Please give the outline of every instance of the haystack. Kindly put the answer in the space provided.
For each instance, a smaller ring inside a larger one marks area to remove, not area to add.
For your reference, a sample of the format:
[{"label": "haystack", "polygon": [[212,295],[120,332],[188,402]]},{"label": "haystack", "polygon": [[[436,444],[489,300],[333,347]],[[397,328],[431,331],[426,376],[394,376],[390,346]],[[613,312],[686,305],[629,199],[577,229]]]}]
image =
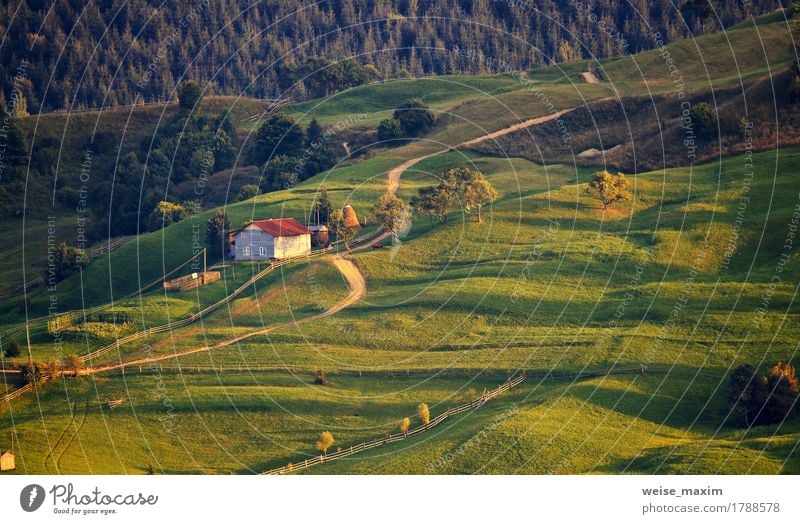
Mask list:
[{"label": "haystack", "polygon": [[344,220],[346,226],[350,229],[358,230],[360,227],[359,221],[355,211],[350,204],[346,204],[342,210]]}]

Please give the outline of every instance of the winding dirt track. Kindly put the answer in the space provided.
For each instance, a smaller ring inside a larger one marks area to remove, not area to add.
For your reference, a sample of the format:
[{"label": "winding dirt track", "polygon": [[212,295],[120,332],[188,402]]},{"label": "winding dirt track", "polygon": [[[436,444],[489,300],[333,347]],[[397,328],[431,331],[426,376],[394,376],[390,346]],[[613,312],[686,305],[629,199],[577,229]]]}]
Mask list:
[{"label": "winding dirt track", "polygon": [[424,160],[459,148],[468,147],[485,141],[494,139],[516,131],[557,119],[563,115],[575,109],[576,108],[570,108],[547,115],[526,120],[505,128],[478,137],[461,143],[455,146],[442,149],[438,151],[408,160],[399,165],[388,172],[388,193],[395,194],[399,188],[400,180],[403,173],[416,164]]},{"label": "winding dirt track", "polygon": [[[366,292],[366,280],[355,264],[341,255],[332,256],[332,262],[346,280],[350,293],[343,299],[321,313],[230,338],[212,345],[110,365],[86,368],[77,373],[81,375],[88,375],[161,361],[192,354],[209,351],[232,345],[252,337],[260,336],[330,316],[350,306],[362,298]],[[485,135],[463,142],[452,148],[445,148],[430,154],[419,156],[406,161],[388,172],[389,192],[393,194],[399,189],[400,179],[403,173],[416,164],[428,158],[439,155],[460,147],[467,147],[533,126],[554,120],[575,108],[570,108],[552,114],[530,119]],[[385,233],[365,245],[355,249],[353,251],[364,249],[387,238],[389,234]]]},{"label": "winding dirt track", "polygon": [[[188,350],[110,365],[83,369],[78,374],[87,375],[166,360],[173,359],[177,357],[213,350],[232,345],[252,337],[264,335],[280,330],[289,328],[332,315],[360,300],[366,294],[366,280],[355,264],[341,255],[329,257],[345,279],[350,292],[346,297],[321,313],[293,321],[280,324],[227,339],[210,346],[205,346]],[[386,235],[382,235],[378,241],[382,240]]]}]

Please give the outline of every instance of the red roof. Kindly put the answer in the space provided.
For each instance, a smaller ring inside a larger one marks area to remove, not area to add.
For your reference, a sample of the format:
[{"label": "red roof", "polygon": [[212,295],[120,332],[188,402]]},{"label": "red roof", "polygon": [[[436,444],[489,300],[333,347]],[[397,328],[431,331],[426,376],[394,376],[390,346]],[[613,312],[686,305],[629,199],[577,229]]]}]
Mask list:
[{"label": "red roof", "polygon": [[252,221],[251,224],[256,226],[274,237],[285,237],[305,235],[311,233],[307,228],[298,221],[293,218],[284,218],[280,219],[272,219]]}]

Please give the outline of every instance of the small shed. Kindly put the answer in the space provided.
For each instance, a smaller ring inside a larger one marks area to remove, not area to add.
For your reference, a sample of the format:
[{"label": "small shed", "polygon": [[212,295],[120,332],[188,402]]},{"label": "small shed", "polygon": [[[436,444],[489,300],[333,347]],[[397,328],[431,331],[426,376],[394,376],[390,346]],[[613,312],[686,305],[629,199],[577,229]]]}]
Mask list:
[{"label": "small shed", "polygon": [[11,451],[6,451],[0,450],[0,471],[10,471],[16,469],[15,460],[15,454]]},{"label": "small shed", "polygon": [[311,246],[318,248],[324,248],[330,245],[329,235],[329,231],[327,227],[323,225],[312,225],[307,227],[311,232]]},{"label": "small shed", "polygon": [[359,230],[361,227],[357,216],[355,211],[351,205],[349,203],[343,207],[342,211],[345,224],[347,228],[354,230]]}]

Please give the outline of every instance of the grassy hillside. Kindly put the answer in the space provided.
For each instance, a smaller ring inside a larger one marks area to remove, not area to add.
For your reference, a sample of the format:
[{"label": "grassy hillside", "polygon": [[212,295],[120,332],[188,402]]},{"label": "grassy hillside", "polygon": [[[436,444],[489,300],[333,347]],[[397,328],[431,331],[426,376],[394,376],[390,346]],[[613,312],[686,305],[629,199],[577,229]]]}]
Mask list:
[{"label": "grassy hillside", "polygon": [[[210,351],[176,355],[224,339],[316,315],[348,294],[341,274],[325,259],[288,265],[200,323],[128,344],[104,359],[106,363],[155,356],[164,359],[127,370],[57,381],[0,409],[0,443],[18,438],[18,473],[141,473],[149,467],[165,473],[252,473],[312,456],[317,433],[330,429],[341,447],[397,431],[399,421],[426,401],[435,415],[522,370],[531,378],[510,393],[419,438],[313,469],[310,473],[798,473],[800,421],[746,430],[738,428],[727,401],[729,372],[743,362],[764,371],[777,360],[800,365],[795,350],[800,334],[800,311],[795,300],[800,269],[792,222],[800,202],[795,174],[800,170],[800,146],[720,157],[714,161],[636,173],[630,177],[632,198],[604,211],[585,189],[595,166],[537,161],[537,151],[551,151],[547,143],[524,144],[511,151],[499,139],[491,152],[454,150],[425,160],[404,173],[398,194],[406,200],[449,167],[470,166],[483,171],[500,195],[484,212],[484,224],[458,206],[443,225],[418,216],[400,244],[349,255],[367,278],[367,296],[334,315],[289,326]],[[448,114],[421,140],[368,154],[290,188],[223,207],[235,228],[251,218],[305,215],[323,184],[336,207],[349,201],[363,218],[387,186],[387,172],[407,160],[529,118],[603,99],[620,89],[640,101],[657,87],[660,99],[674,104],[661,57],[653,53],[603,63],[605,79],[620,78],[619,83],[571,84],[590,64],[578,62],[531,72],[525,85],[512,77],[427,79],[363,87],[289,110],[333,124],[357,111],[368,111],[371,126],[405,97],[420,96]],[[60,283],[55,293],[32,293],[30,311],[44,313],[55,294],[60,310],[114,302],[115,309],[135,315],[135,330],[185,316],[225,295],[259,269],[247,264],[232,264],[220,282],[188,293],[122,298],[187,260],[213,209],[207,209],[193,218],[141,236]],[[737,80],[722,60],[700,67],[691,52],[720,53],[729,44],[747,70],[748,90],[764,82],[766,68],[788,66],[785,24],[773,17],[731,31],[669,46],[692,79],[693,94],[735,93]],[[646,373],[577,380],[542,378],[549,372],[641,367]],[[19,326],[23,318],[13,299],[0,303],[0,327]],[[32,332],[36,358],[55,354],[42,327]],[[68,345],[66,350],[85,353],[111,339]],[[761,50],[745,40],[762,35],[766,61],[757,62]],[[326,372],[329,385],[313,384],[318,371]],[[226,185],[224,172],[215,178],[215,192]],[[108,400],[125,399],[122,406],[110,411]],[[641,81],[633,72],[638,63],[647,73]]]}]

